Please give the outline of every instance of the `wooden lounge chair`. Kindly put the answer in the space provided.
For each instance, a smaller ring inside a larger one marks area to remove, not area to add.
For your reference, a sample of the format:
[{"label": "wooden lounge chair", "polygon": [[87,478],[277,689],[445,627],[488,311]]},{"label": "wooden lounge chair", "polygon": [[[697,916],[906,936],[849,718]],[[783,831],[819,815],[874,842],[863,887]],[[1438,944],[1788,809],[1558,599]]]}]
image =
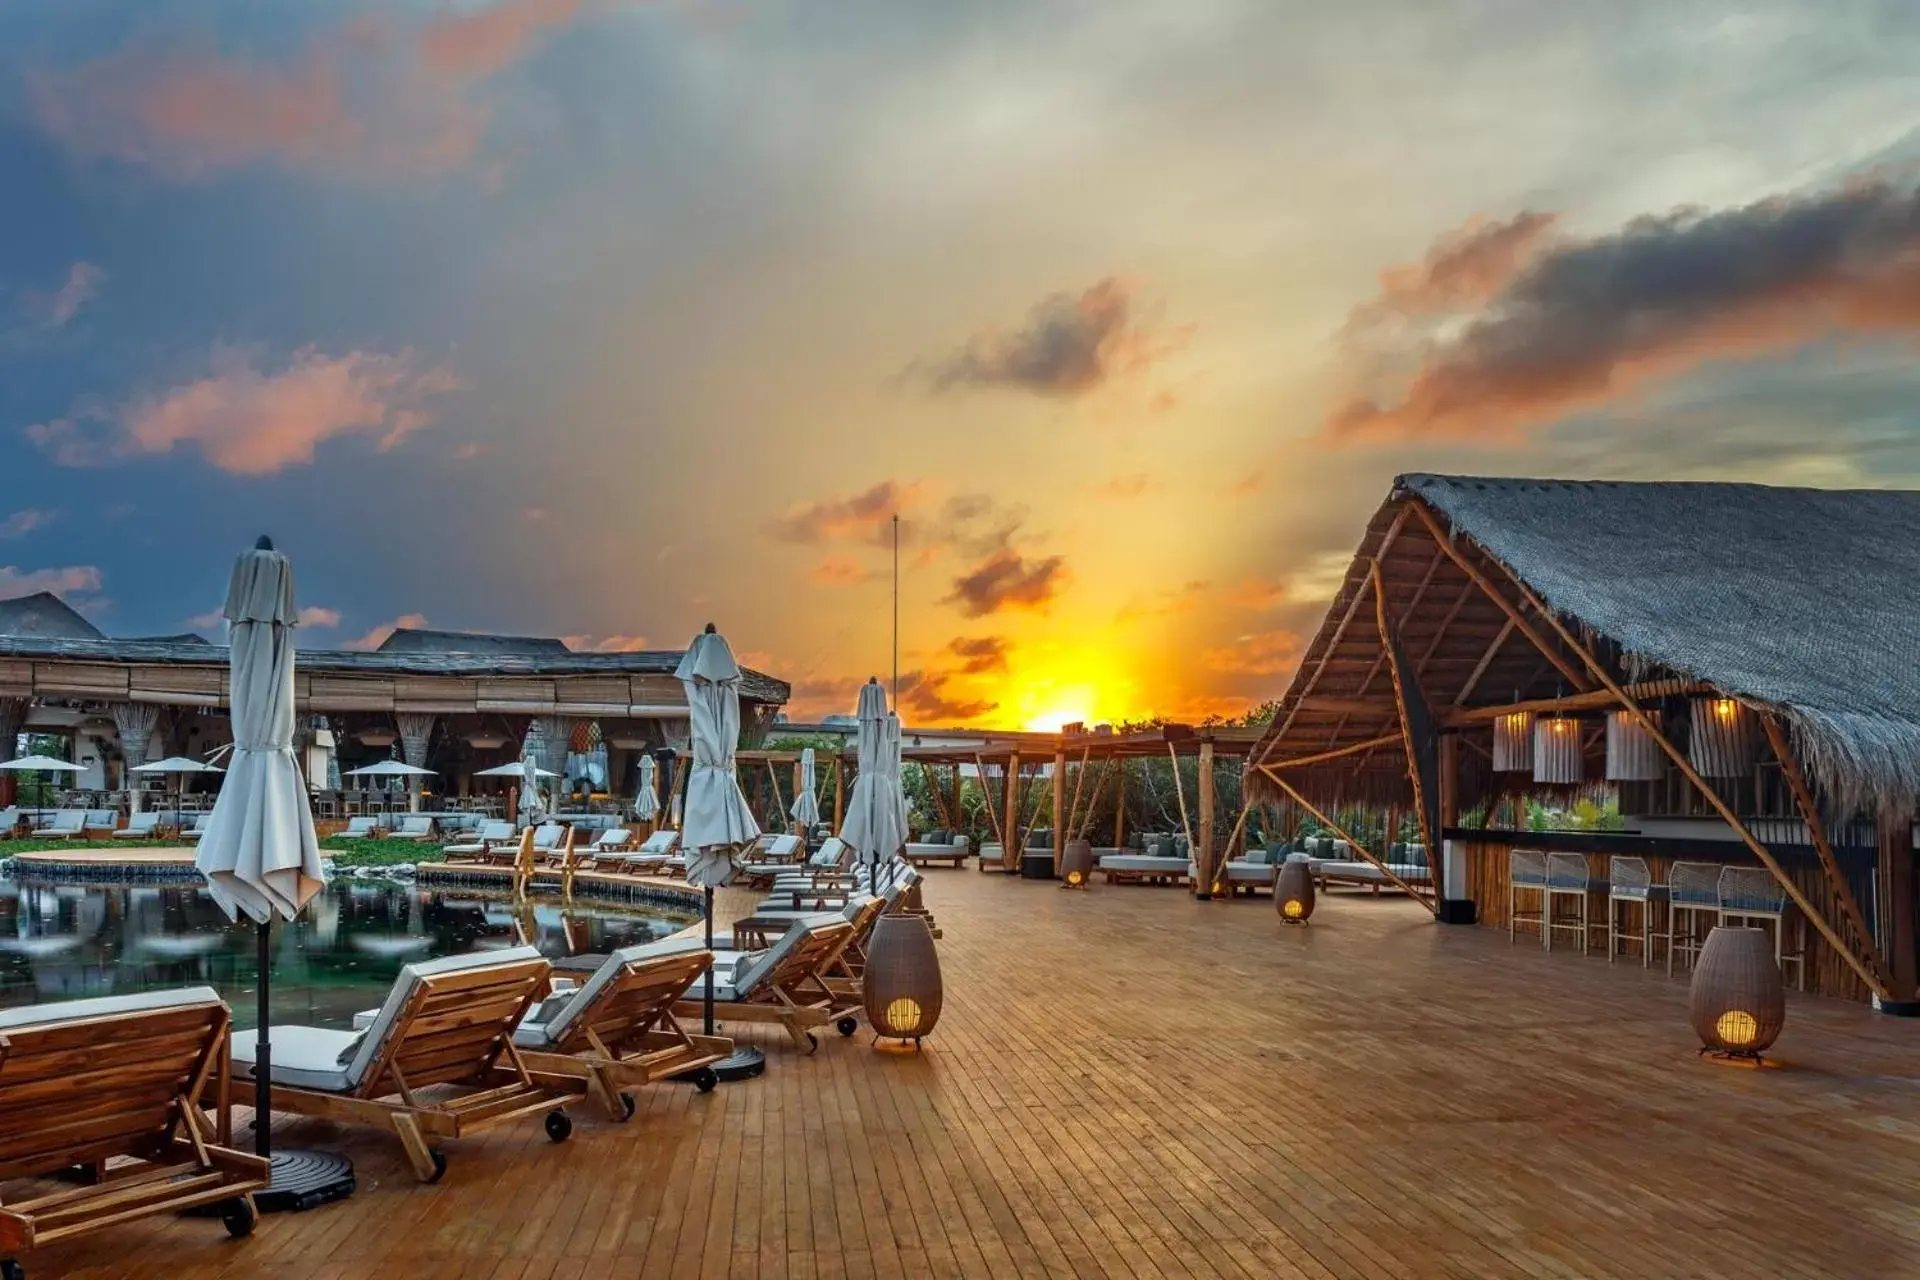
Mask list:
[{"label": "wooden lounge chair", "polygon": [[[356,839],[376,839],[380,833],[377,816],[362,815],[350,818],[347,827],[336,834],[341,838]],[[203,826],[204,822],[196,821],[196,828]]]},{"label": "wooden lounge chair", "polygon": [[747,881],[766,882],[779,875],[791,873],[799,869],[796,857],[802,850],[801,837],[790,832],[776,835],[764,835],[747,857],[737,863],[737,872]]},{"label": "wooden lounge chair", "polygon": [[653,833],[635,849],[619,853],[608,853],[603,859],[607,869],[639,874],[657,873],[666,867],[678,845],[679,835],[678,831],[662,829]]},{"label": "wooden lounge chair", "polygon": [[130,815],[128,826],[112,832],[115,839],[156,839],[161,831],[160,822],[161,814],[153,811],[145,811]]},{"label": "wooden lounge chair", "polygon": [[211,815],[210,812],[196,814],[191,822],[180,833],[181,839],[191,839],[196,840],[203,835]]},{"label": "wooden lounge chair", "polygon": [[88,811],[73,809],[56,810],[50,822],[29,832],[29,838],[37,840],[58,839],[70,840],[84,837]]},{"label": "wooden lounge chair", "polygon": [[390,839],[420,842],[432,841],[436,838],[435,819],[429,814],[408,814],[402,816],[397,826],[387,834]]},{"label": "wooden lounge chair", "polygon": [[[215,1144],[213,1122],[200,1107],[203,1090],[219,1069],[227,1038],[229,1010],[212,988],[194,988],[34,1005],[0,1011],[0,1181],[51,1176],[82,1166],[97,1173],[91,1185],[40,1189],[0,1206],[0,1271],[11,1280],[24,1275],[15,1255],[40,1245],[155,1214],[215,1204],[230,1235],[249,1235],[256,1219],[251,1193],[268,1185],[269,1161]],[[108,1160],[124,1157],[133,1161],[105,1169]]]},{"label": "wooden lounge chair", "polygon": [[0,810],[0,839],[7,839],[12,838],[22,825],[23,817],[21,809],[17,806],[9,806]]},{"label": "wooden lounge chair", "polygon": [[734,1052],[731,1039],[687,1034],[675,1016],[674,1007],[709,966],[712,955],[694,942],[672,939],[617,950],[599,961],[579,988],[550,996],[521,1022],[512,1036],[528,1069],[536,1074],[578,1078],[613,1118],[624,1122],[635,1113],[635,1101],[627,1089],[691,1071],[700,1092],[710,1091],[718,1081],[710,1066]]},{"label": "wooden lounge chair", "polygon": [[[860,1001],[830,987],[825,976],[851,937],[853,926],[839,911],[805,916],[794,921],[770,947],[742,955],[726,975],[713,970],[715,1017],[726,1021],[773,1022],[783,1026],[798,1049],[811,1054],[819,1044],[811,1028],[834,1023],[844,1036],[855,1033]],[[674,1010],[679,1017],[700,1016],[703,1010],[705,979],[695,983]],[[736,942],[743,936],[736,925]]]},{"label": "wooden lounge chair", "polygon": [[[452,1139],[543,1114],[548,1136],[558,1143],[570,1135],[572,1125],[562,1106],[572,1095],[561,1081],[534,1079],[511,1042],[513,1029],[546,990],[552,966],[533,947],[455,956],[404,966],[370,1027],[362,1033],[295,1026],[272,1026],[273,1105],[277,1111],[391,1128],[399,1137],[414,1172],[423,1183],[440,1179],[447,1162],[435,1140]],[[234,1078],[251,1080],[256,1045],[253,1031],[230,1036]],[[421,1091],[437,1085],[449,1087],[425,1097]]]},{"label": "wooden lounge chair", "polygon": [[119,827],[119,812],[114,809],[93,809],[86,812],[83,827],[84,837],[90,840],[99,839],[110,839],[116,834]]},{"label": "wooden lounge chair", "polygon": [[489,850],[499,844],[512,843],[516,837],[513,824],[505,821],[488,821],[469,838],[444,845],[441,852],[447,862],[483,862]]}]

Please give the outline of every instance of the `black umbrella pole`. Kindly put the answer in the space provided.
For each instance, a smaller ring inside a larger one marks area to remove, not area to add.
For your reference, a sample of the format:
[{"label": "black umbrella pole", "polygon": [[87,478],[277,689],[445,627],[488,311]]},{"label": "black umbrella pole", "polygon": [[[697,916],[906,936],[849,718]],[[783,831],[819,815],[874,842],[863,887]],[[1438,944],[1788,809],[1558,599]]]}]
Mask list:
[{"label": "black umbrella pole", "polygon": [[[714,1004],[715,1000],[713,965],[709,962],[705,987],[704,1008],[704,1034],[710,1037],[715,1034]],[[708,884],[704,889],[705,949],[711,954],[714,946],[714,888]]]},{"label": "black umbrella pole", "polygon": [[256,1083],[255,1116],[255,1138],[256,1154],[264,1158],[271,1156],[271,1109],[269,1024],[270,1020],[269,967],[270,961],[270,921],[264,921],[257,924],[257,979],[258,1013],[255,1071]]}]

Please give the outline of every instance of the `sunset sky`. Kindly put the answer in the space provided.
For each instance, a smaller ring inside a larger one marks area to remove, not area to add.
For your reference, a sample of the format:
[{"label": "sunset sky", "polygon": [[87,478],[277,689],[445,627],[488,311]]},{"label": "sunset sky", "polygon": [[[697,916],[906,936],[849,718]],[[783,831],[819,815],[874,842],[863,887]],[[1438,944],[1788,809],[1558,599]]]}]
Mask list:
[{"label": "sunset sky", "polygon": [[907,722],[1054,726],[1064,719],[1228,713],[1279,693],[1392,476],[1411,470],[1909,486],[1919,473],[1920,15],[1908,3],[1296,4],[1272,0],[861,0],[495,0],[491,3],[10,0],[0,24],[0,594],[56,589],[113,635],[208,627],[234,553],[264,530],[293,556],[311,647],[374,643],[395,622],[573,637],[583,647],[678,647],[711,618],[754,665],[794,683],[796,719],[852,709],[858,682],[889,667],[888,518],[902,516],[902,661]]}]

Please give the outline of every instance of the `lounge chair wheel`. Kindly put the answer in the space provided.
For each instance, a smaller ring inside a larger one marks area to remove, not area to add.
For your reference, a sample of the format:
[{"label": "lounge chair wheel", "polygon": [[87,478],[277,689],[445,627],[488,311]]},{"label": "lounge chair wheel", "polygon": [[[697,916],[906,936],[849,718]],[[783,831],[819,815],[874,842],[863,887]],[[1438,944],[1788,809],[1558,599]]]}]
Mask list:
[{"label": "lounge chair wheel", "polygon": [[545,1130],[550,1140],[556,1143],[564,1142],[570,1137],[573,1130],[572,1120],[564,1111],[556,1110],[547,1114],[545,1118]]},{"label": "lounge chair wheel", "polygon": [[434,1173],[424,1181],[429,1185],[439,1182],[447,1171],[448,1163],[446,1155],[440,1149],[433,1149],[429,1153]]},{"label": "lounge chair wheel", "polygon": [[854,1035],[858,1027],[857,1020],[850,1015],[837,1020],[836,1028],[843,1037],[850,1037]]},{"label": "lounge chair wheel", "polygon": [[11,1259],[0,1261],[0,1280],[26,1280],[26,1272],[23,1266],[15,1260]]},{"label": "lounge chair wheel", "polygon": [[252,1201],[246,1197],[238,1197],[221,1205],[221,1220],[230,1237],[237,1239],[245,1238],[252,1234],[258,1220],[258,1213]]},{"label": "lounge chair wheel", "polygon": [[622,1122],[629,1120],[637,1113],[637,1100],[631,1092],[623,1092],[619,1096],[622,1107]]},{"label": "lounge chair wheel", "polygon": [[808,1043],[808,1048],[809,1054],[817,1051],[819,1042],[816,1036],[810,1031],[806,1033],[806,1039]]},{"label": "lounge chair wheel", "polygon": [[690,1077],[699,1093],[703,1094],[711,1092],[718,1084],[719,1078],[716,1072],[710,1067],[702,1067]]}]

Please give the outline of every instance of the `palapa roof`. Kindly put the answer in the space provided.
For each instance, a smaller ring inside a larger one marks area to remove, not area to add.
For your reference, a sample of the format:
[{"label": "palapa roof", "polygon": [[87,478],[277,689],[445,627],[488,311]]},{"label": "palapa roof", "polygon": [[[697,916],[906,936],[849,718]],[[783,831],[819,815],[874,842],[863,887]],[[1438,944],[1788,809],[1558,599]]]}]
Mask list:
[{"label": "palapa roof", "polygon": [[0,601],[0,636],[54,637],[77,639],[102,639],[104,634],[56,595],[45,591]]},{"label": "palapa roof", "polygon": [[562,656],[572,652],[563,640],[556,638],[530,637],[412,628],[396,628],[378,647],[378,653],[449,653],[495,655],[501,654]]},{"label": "palapa roof", "polygon": [[[1910,801],[1920,793],[1920,492],[1819,490],[1730,483],[1569,481],[1404,475],[1370,523],[1342,589],[1303,660],[1257,759],[1291,760],[1396,731],[1398,720],[1373,605],[1370,562],[1379,556],[1390,618],[1429,705],[1456,723],[1469,709],[1573,693],[1584,668],[1539,616],[1520,613],[1562,661],[1557,668],[1434,541],[1435,528],[1513,604],[1523,605],[1518,579],[1590,646],[1618,682],[1698,681],[1782,718],[1814,782],[1840,800]],[[1330,771],[1351,774],[1362,768],[1404,774],[1403,752],[1371,752]]]}]

